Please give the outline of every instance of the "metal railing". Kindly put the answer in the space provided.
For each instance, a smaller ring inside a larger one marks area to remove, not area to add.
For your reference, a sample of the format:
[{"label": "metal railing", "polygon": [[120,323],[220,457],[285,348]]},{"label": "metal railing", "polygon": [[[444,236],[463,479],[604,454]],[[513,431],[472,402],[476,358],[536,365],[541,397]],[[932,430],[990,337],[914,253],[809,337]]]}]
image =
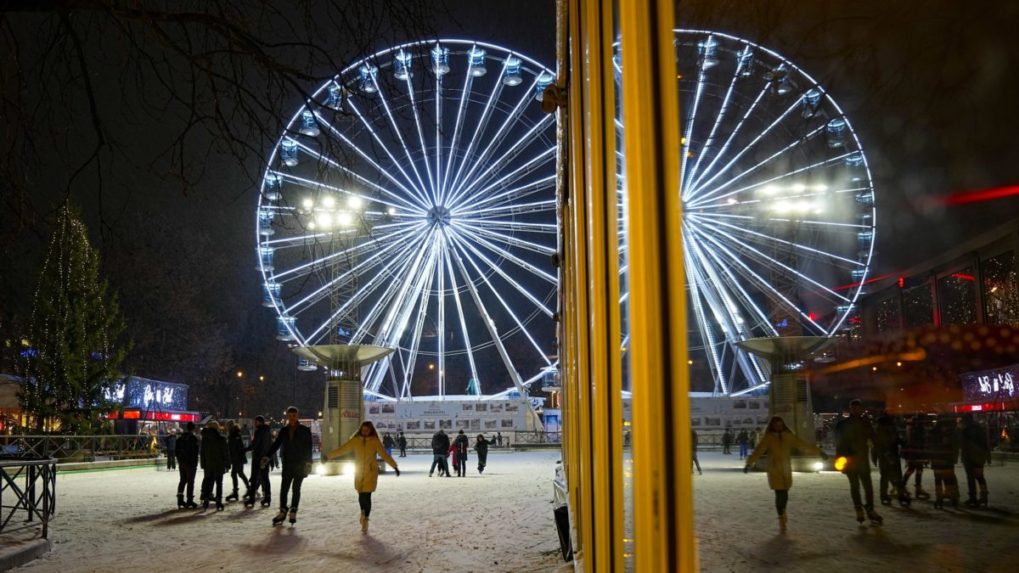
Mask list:
[{"label": "metal railing", "polygon": [[90,435],[83,436],[59,435],[20,435],[0,436],[0,454],[25,458],[54,458],[58,463],[147,458],[156,458],[161,451],[152,447],[153,436],[142,434],[138,435]]},{"label": "metal railing", "polygon": [[[48,526],[56,508],[56,484],[57,460],[52,458],[26,459],[0,457],[0,533],[8,533],[34,527],[40,523],[42,527],[42,538],[48,538]],[[24,520],[12,523],[15,517],[24,514]]]}]

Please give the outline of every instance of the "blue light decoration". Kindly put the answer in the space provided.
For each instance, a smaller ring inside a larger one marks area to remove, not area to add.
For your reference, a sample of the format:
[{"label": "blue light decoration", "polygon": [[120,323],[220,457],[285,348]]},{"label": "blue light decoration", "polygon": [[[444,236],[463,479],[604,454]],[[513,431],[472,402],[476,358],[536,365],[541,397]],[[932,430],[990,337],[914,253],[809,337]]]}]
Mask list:
[{"label": "blue light decoration", "polygon": [[468,52],[468,70],[472,77],[478,78],[484,76],[487,71],[485,58],[486,54],[486,50],[473,46]]},{"label": "blue light decoration", "polygon": [[521,59],[511,55],[507,57],[502,80],[504,85],[511,87],[519,85],[522,81],[521,70]]},{"label": "blue light decoration", "polygon": [[359,75],[359,84],[362,92],[368,94],[373,94],[378,91],[376,81],[378,70],[376,66],[369,64],[365,64],[360,68]]},{"label": "blue light decoration", "polygon": [[399,81],[404,81],[409,80],[412,76],[412,55],[402,49],[395,55],[393,62],[393,71],[395,79]]},{"label": "blue light decoration", "polygon": [[308,359],[304,358],[299,358],[297,368],[300,371],[307,372],[316,371],[318,367],[315,363]]},{"label": "blue light decoration", "polygon": [[833,118],[826,125],[825,130],[829,148],[839,148],[843,146],[845,141],[846,121],[842,118]]},{"label": "blue light decoration", "polygon": [[280,159],[287,167],[294,167],[298,165],[298,145],[296,141],[289,137],[285,137],[281,143],[280,148]]},{"label": "blue light decoration", "polygon": [[311,137],[317,137],[320,133],[320,129],[317,122],[315,114],[310,110],[306,109],[301,112],[301,122],[299,132],[304,135]]},{"label": "blue light decoration", "polygon": [[279,200],[281,196],[281,179],[276,173],[268,173],[263,180],[263,197],[266,202],[275,202]]},{"label": "blue light decoration", "polygon": [[822,92],[817,88],[812,88],[803,93],[801,104],[802,105],[801,116],[804,119],[812,118],[818,111],[822,96]]},{"label": "blue light decoration", "polygon": [[710,34],[705,40],[699,44],[700,66],[702,70],[706,70],[717,65],[719,61],[716,55],[716,51],[718,43]]},{"label": "blue light decoration", "polygon": [[258,248],[258,252],[260,265],[259,269],[270,273],[274,268],[273,263],[274,255],[274,251],[273,247],[263,246]]},{"label": "blue light decoration", "polygon": [[343,110],[344,106],[345,94],[343,88],[339,85],[332,83],[327,89],[327,96],[324,105],[329,108],[338,111]]},{"label": "blue light decoration", "polygon": [[432,64],[432,70],[435,75],[440,77],[450,72],[450,68],[448,63],[449,49],[436,43],[430,53]]}]

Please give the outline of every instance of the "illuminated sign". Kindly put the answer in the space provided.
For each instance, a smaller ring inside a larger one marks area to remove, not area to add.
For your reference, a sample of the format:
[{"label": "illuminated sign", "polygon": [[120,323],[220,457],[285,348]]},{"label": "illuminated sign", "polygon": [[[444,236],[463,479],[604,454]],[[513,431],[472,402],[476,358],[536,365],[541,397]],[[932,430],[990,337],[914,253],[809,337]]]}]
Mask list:
[{"label": "illuminated sign", "polygon": [[180,411],[187,410],[187,394],[188,386],[184,384],[166,382],[130,376],[107,392],[106,397],[109,401],[120,404],[126,408],[136,408],[144,410],[161,410]]},{"label": "illuminated sign", "polygon": [[1008,367],[962,374],[960,378],[965,402],[972,403],[1006,402],[1019,400],[1019,363]]}]

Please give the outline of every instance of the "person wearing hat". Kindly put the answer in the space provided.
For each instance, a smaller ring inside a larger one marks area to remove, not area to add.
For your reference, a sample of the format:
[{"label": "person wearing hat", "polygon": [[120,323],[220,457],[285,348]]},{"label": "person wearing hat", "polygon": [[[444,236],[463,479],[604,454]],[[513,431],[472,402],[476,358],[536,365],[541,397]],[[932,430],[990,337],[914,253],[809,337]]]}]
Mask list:
[{"label": "person wearing hat", "polygon": [[[861,400],[855,399],[849,403],[849,416],[839,421],[835,426],[836,440],[836,456],[844,458],[845,464],[842,470],[849,480],[851,497],[855,508],[857,522],[862,523],[866,518],[875,524],[882,524],[883,518],[874,511],[874,495],[870,462],[870,444],[875,443],[875,432],[869,421],[863,416],[864,410]],[[864,498],[861,499],[860,491],[861,485],[864,491]]]}]

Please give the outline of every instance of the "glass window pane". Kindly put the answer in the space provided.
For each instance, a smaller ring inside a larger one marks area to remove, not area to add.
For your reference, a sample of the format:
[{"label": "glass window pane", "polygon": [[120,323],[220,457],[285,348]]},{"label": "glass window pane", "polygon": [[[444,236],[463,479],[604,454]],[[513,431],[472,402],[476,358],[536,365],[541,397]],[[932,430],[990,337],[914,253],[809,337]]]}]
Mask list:
[{"label": "glass window pane", "polygon": [[983,261],[983,293],[985,304],[985,322],[989,324],[1014,324],[1019,322],[1019,288],[1017,288],[1017,276],[1014,252],[1010,251]]},{"label": "glass window pane", "polygon": [[975,323],[977,319],[976,292],[976,281],[973,267],[967,267],[959,271],[942,277],[938,281],[938,299],[942,325],[953,324],[963,325]]},{"label": "glass window pane", "polygon": [[901,317],[899,299],[898,293],[879,302],[877,306],[876,315],[875,315],[877,331],[880,332],[897,329],[901,327]]},{"label": "glass window pane", "polygon": [[907,289],[903,291],[903,324],[904,328],[934,325],[934,312],[933,300],[929,284],[923,284],[918,286]]}]

